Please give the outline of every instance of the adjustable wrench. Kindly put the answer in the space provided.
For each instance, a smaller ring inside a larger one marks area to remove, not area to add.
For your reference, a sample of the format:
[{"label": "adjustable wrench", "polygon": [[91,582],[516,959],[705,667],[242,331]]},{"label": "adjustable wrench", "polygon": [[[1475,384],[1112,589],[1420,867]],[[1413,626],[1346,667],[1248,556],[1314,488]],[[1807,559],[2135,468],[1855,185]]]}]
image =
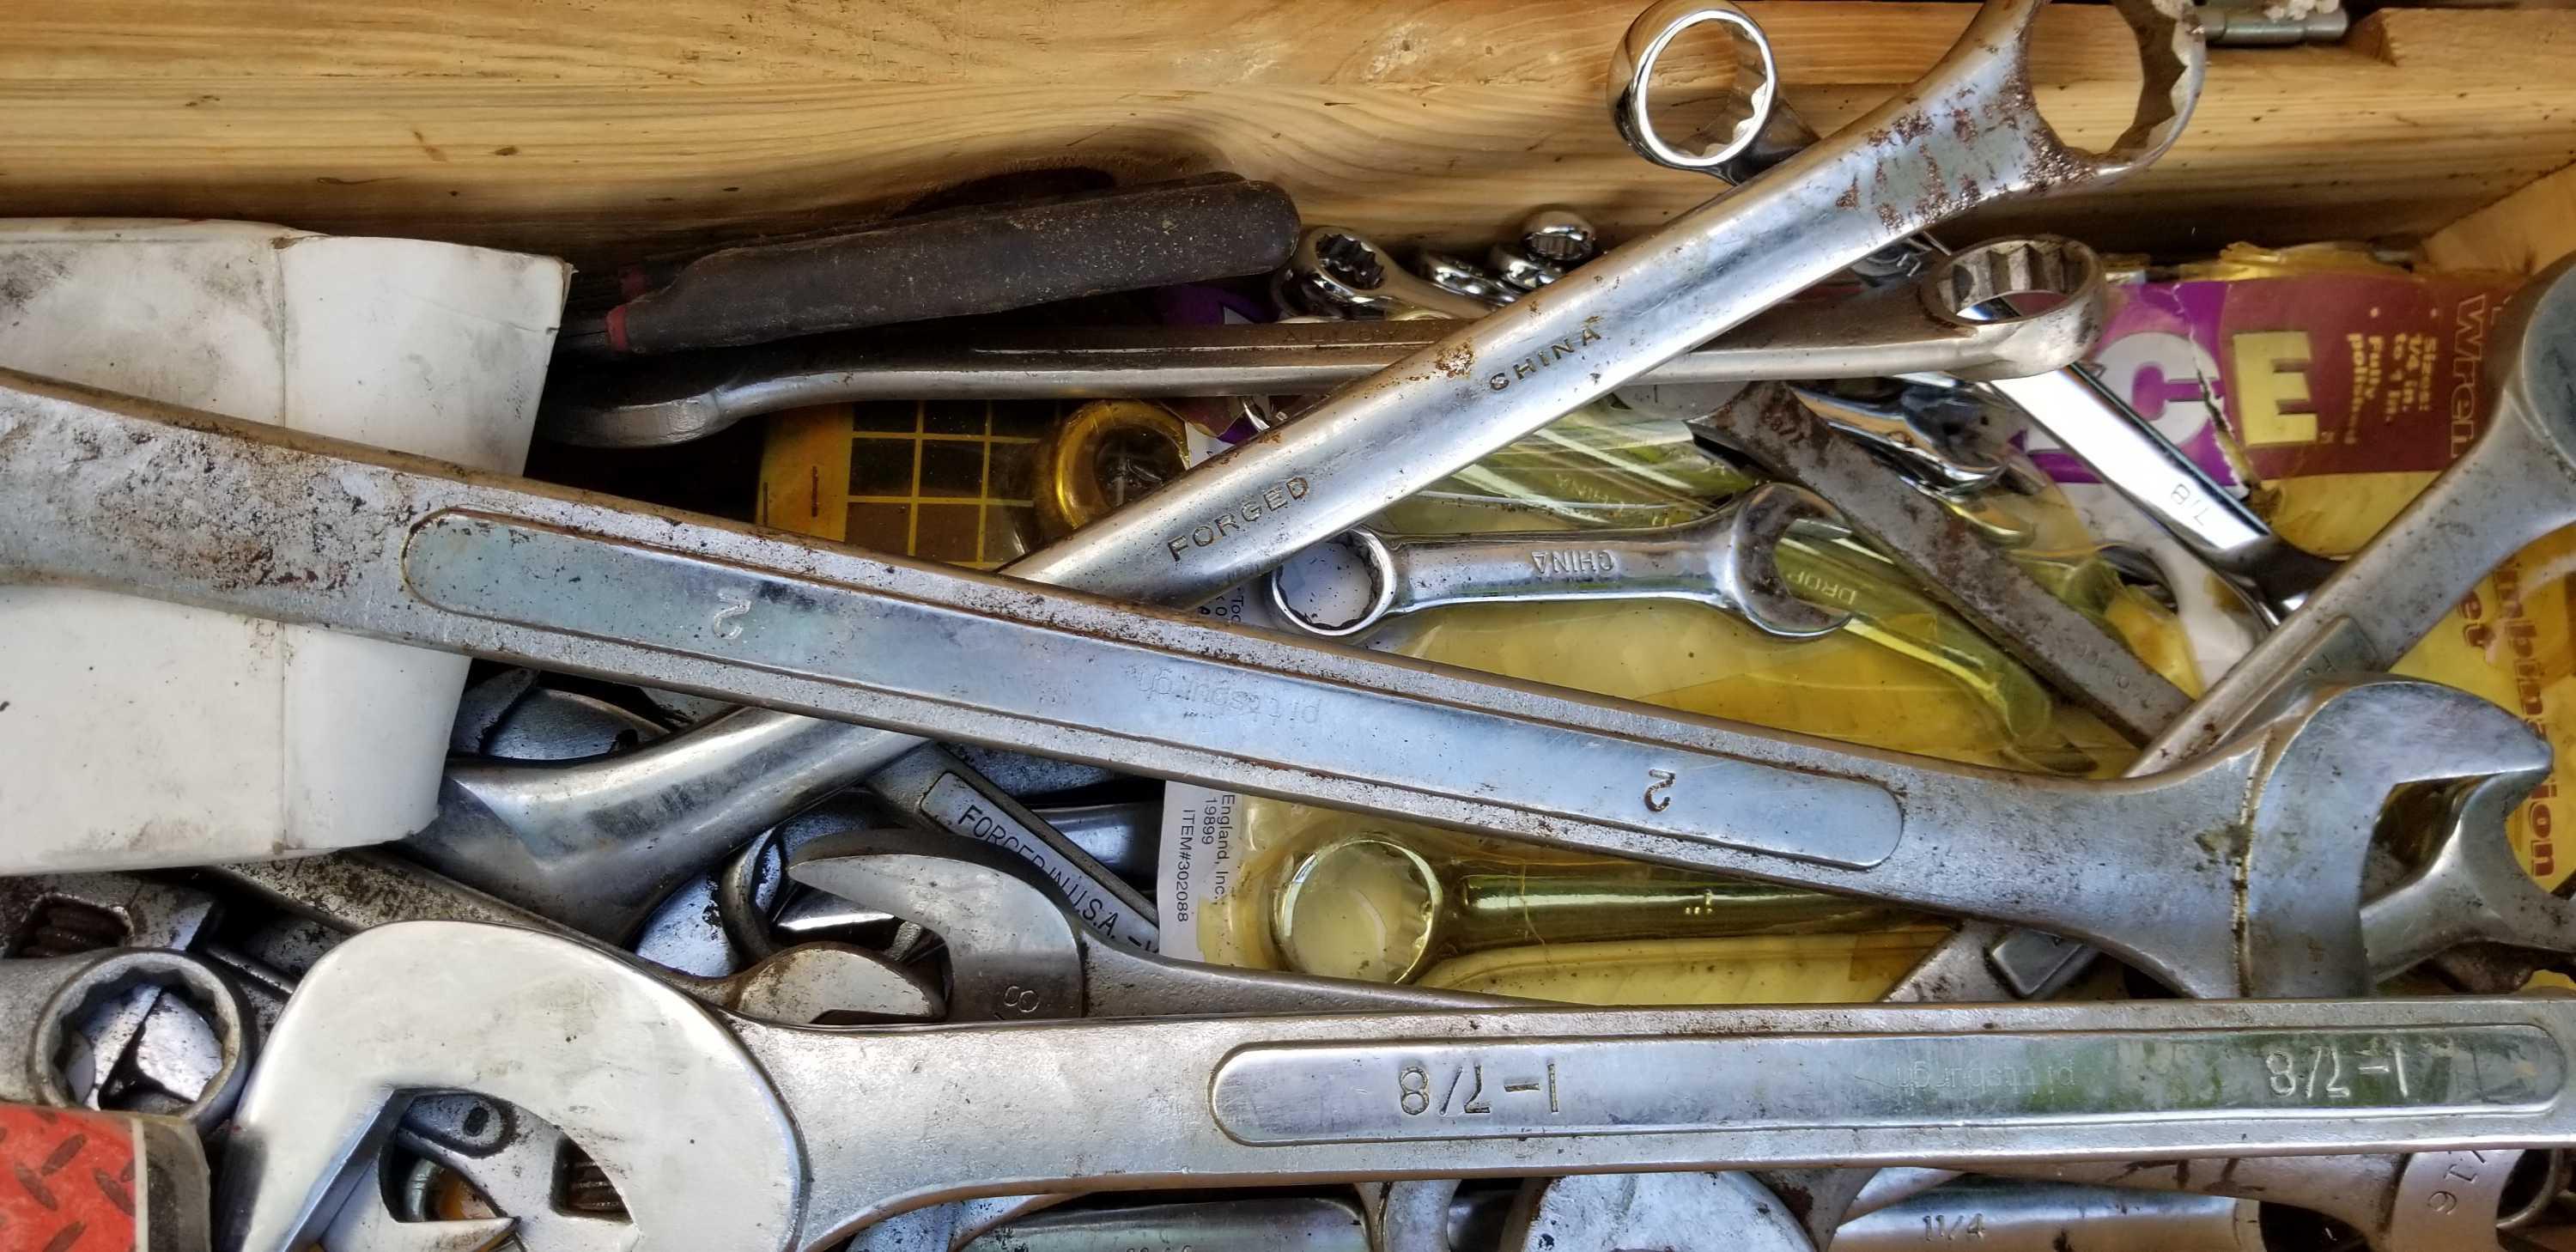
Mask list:
[{"label": "adjustable wrench", "polygon": [[[329,1219],[361,1160],[415,1090],[471,1090],[515,1103],[571,1134],[620,1189],[646,1248],[813,1249],[877,1217],[955,1197],[1025,1191],[1899,1161],[1927,1151],[1980,1162],[2189,1156],[2215,1150],[2320,1153],[2576,1144],[2576,1105],[2566,1098],[2576,1051],[2576,1001],[2458,997],[2427,1000],[1631,1010],[1490,1009],[1454,1012],[818,1030],[768,1026],[703,1006],[606,953],[528,931],[421,921],[357,935],[308,973],[239,1106],[216,1209],[226,1249],[285,1252]],[[1129,1132],[1107,1139],[1090,1131],[1101,1089],[1123,1092]]]},{"label": "adjustable wrench", "polygon": [[[2391,680],[2316,689],[2217,752],[2146,780],[2082,783],[1940,764],[1147,611],[943,567],[860,555],[506,479],[447,477],[412,459],[29,380],[0,403],[0,568],[446,648],[983,742],[1045,741],[1057,755],[1318,803],[2037,926],[2098,941],[2179,988],[2205,995],[2354,992],[2367,986],[2359,913],[2361,855],[2390,785],[2470,776],[2507,791],[2531,786],[2548,770],[2548,750],[2514,716],[2459,691]],[[2441,728],[2441,754],[2401,748],[2391,727]]]},{"label": "adjustable wrench", "polygon": [[[2246,506],[2212,482],[2177,448],[2082,368],[2072,363],[2054,371],[1986,381],[1986,386],[2007,399],[2220,573],[2246,591],[2257,609],[2276,622],[2331,573],[2335,563],[2288,545]],[[1712,152],[1692,154],[1661,138],[1649,113],[1657,59],[1679,33],[1693,25],[1716,22],[1738,32],[1751,30],[1751,20],[1721,0],[1662,0],[1635,19],[1620,46],[1614,69],[1613,118],[1634,152],[1657,165],[1711,175],[1733,184],[1796,159],[1821,140],[1802,120],[1775,96],[1774,74],[1758,73],[1752,87],[1731,91],[1716,131],[1727,130],[1725,143]],[[1865,277],[1883,281],[1903,275],[1947,250],[1928,234],[1896,239],[1857,270]]]},{"label": "adjustable wrench", "polygon": [[[2320,674],[2378,671],[2393,664],[2491,570],[2522,547],[2576,520],[2576,358],[2565,346],[2576,341],[2576,257],[2536,274],[2514,297],[2493,329],[2484,386],[2489,425],[2472,446],[2365,547],[2147,747],[2131,771],[2144,774],[2209,748],[2289,685]],[[2470,938],[2548,952],[2576,949],[2576,924],[2566,903],[2539,888],[2505,849],[2499,824],[2517,798],[2487,793],[2463,798],[2442,853],[2372,904],[2376,967],[2384,972],[2405,967],[2400,962]],[[1982,999],[2041,994],[2071,978],[2090,957],[2077,945],[2029,930],[2000,936],[1972,927],[1929,956],[1911,985],[1953,987],[1948,998]]]},{"label": "adjustable wrench", "polygon": [[1342,621],[1300,590],[1322,591],[1333,583],[1330,569],[1308,569],[1334,561],[1328,547],[1314,548],[1271,573],[1266,583],[1280,617],[1296,628],[1328,639],[1353,636],[1374,628],[1390,616],[1438,606],[1471,603],[1660,599],[1687,601],[1730,612],[1770,635],[1809,639],[1838,629],[1849,616],[1795,596],[1775,561],[1774,547],[1798,523],[1840,524],[1833,508],[1808,491],[1767,483],[1690,522],[1644,530],[1486,533],[1452,536],[1394,536],[1359,527],[1339,542],[1358,558],[1370,589],[1362,608]]}]

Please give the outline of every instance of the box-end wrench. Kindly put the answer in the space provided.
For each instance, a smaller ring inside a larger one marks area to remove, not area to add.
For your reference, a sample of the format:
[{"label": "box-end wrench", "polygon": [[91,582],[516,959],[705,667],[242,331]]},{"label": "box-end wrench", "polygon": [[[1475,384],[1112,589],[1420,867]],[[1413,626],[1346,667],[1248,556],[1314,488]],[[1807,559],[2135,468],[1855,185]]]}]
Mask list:
[{"label": "box-end wrench", "polygon": [[[880,399],[1138,398],[1225,395],[1320,395],[1375,373],[1443,339],[1453,328],[1426,321],[1322,322],[1206,326],[1100,327],[995,333],[962,341],[955,335],[818,341],[577,369],[549,385],[540,414],[540,433],[557,442],[600,447],[662,447],[712,435],[742,420],[796,406]],[[2060,303],[2033,317],[1975,321],[1937,297],[1937,285],[1927,280],[1839,299],[1796,301],[1767,311],[1713,341],[1652,368],[1638,381],[1663,384],[1705,384],[1791,377],[1864,377],[1933,372],[1983,378],[2025,375],[2062,367],[2082,358],[2108,309],[2104,290],[2057,291]]]},{"label": "box-end wrench", "polygon": [[[443,475],[421,461],[55,384],[26,383],[0,400],[0,568],[453,650],[987,743],[1044,741],[1055,754],[1213,785],[2035,926],[2100,942],[2176,987],[2206,995],[2351,992],[2367,985],[2359,917],[2362,856],[2390,786],[2467,777],[2505,788],[2531,786],[2548,770],[2548,749],[2512,714],[2450,688],[2387,679],[2309,689],[2224,749],[2151,778],[2114,783],[2059,780],[1931,762],[1157,612],[929,564],[883,559],[500,477]],[[2437,754],[2398,743],[2398,728],[2443,746]]]},{"label": "box-end wrench", "polygon": [[[1769,635],[1809,639],[1837,630],[1849,615],[1797,597],[1775,560],[1775,547],[1797,524],[1822,522],[1840,530],[1841,520],[1832,507],[1809,491],[1766,483],[1689,522],[1652,529],[1484,533],[1448,536],[1400,536],[1361,527],[1274,570],[1266,581],[1272,602],[1285,623],[1327,639],[1359,635],[1395,615],[1441,606],[1472,603],[1663,599],[1695,603],[1731,613]],[[1331,593],[1341,585],[1341,551],[1356,556],[1368,592],[1353,606]]]},{"label": "box-end wrench", "polygon": [[2182,718],[2191,701],[2097,622],[2059,599],[1958,518],[1861,445],[1837,436],[1787,387],[1765,384],[1720,400],[1694,388],[1658,388],[1631,401],[1691,415],[1694,434],[1745,454],[1775,475],[1819,493],[1857,530],[1906,569],[1926,590],[2123,734],[2143,742]]},{"label": "box-end wrench", "polygon": [[[507,1100],[555,1123],[587,1150],[627,1199],[645,1248],[817,1248],[874,1218],[951,1198],[1011,1192],[1898,1161],[1938,1154],[1978,1162],[2179,1157],[2243,1150],[2309,1154],[2576,1144],[2576,1002],[2542,998],[1639,1010],[1532,1009],[821,1030],[765,1026],[701,1005],[608,954],[529,932],[453,923],[405,923],[356,936],[308,973],[239,1106],[216,1209],[227,1249],[285,1252],[331,1216],[364,1157],[414,1090],[468,1090]],[[1100,1090],[1121,1091],[1129,1132],[1106,1138],[1092,1130]],[[2327,1056],[2349,1067],[2339,1082],[2306,1081]]]},{"label": "box-end wrench", "polygon": [[[2490,570],[2530,543],[2576,520],[2576,352],[2576,257],[2543,270],[2516,294],[2493,328],[2483,387],[2488,425],[2464,454],[2332,577],[2145,750],[2132,771],[2146,773],[2209,748],[2287,685],[2320,674],[2385,670],[2434,627]],[[2373,908],[2388,937],[2383,973],[2402,957],[2471,938],[2542,951],[2566,951],[2571,937],[2570,906],[2539,888],[2505,851],[2500,822],[2515,798],[2489,795],[2474,813],[2495,821],[2477,832],[2453,831],[2449,850],[2413,872]],[[2002,935],[1969,931],[1935,951],[1914,984],[1949,983],[1976,999],[2043,994],[2073,977],[2090,957],[2077,945],[2029,930]]]},{"label": "box-end wrench", "polygon": [[85,1103],[65,1075],[67,1061],[91,1084],[105,1080],[105,1066],[118,1058],[116,1053],[95,1054],[78,1025],[101,1005],[144,985],[182,994],[206,1019],[217,1038],[221,1061],[204,1086],[177,1114],[203,1133],[214,1133],[232,1109],[259,1049],[256,1025],[240,991],[208,963],[187,953],[162,949],[112,948],[73,955],[0,961],[0,1086],[0,1099],[77,1109]]},{"label": "box-end wrench", "polygon": [[[2175,141],[2199,90],[2206,53],[2182,0],[2123,0],[2116,7],[2137,34],[2144,72],[2134,125],[2103,154],[2068,147],[2038,112],[2027,78],[2027,33],[2041,0],[1990,0],[1944,59],[1908,90],[1750,187],[1686,213],[1533,296],[1471,323],[1328,398],[1295,423],[1223,454],[1160,491],[1007,568],[1012,577],[1184,605],[1233,586],[1722,332],[1892,242],[1983,203],[2116,177],[2151,161]],[[918,746],[898,732],[848,730],[777,713],[737,713],[728,732],[756,743],[776,770],[764,787],[739,789],[697,825],[743,839]]]},{"label": "box-end wrench", "polygon": [[[2075,363],[2059,370],[1985,382],[2224,576],[2246,591],[2257,609],[2276,622],[2331,573],[2335,563],[2291,546],[2241,502],[2215,484],[2150,424]],[[1663,0],[1642,13],[1625,35],[1614,71],[1613,118],[1632,149],[1653,163],[1739,183],[1791,160],[1819,141],[1818,134],[1775,96],[1771,75],[1761,75],[1751,89],[1736,88],[1721,99],[1722,114],[1706,133],[1726,135],[1722,147],[1697,155],[1659,135],[1650,112],[1654,73],[1660,55],[1684,29],[1707,22],[1744,29],[1751,21],[1722,0]],[[1898,278],[1947,250],[1933,238],[1919,236],[1889,241],[1890,247],[1857,269],[1867,278]],[[2009,292],[1995,303],[2010,308]]]}]

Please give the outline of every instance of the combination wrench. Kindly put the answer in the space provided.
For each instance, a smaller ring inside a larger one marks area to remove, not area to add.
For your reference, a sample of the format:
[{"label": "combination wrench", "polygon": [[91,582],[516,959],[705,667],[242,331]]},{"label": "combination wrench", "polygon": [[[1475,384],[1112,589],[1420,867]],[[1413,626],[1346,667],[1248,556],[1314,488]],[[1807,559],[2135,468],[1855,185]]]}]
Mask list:
[{"label": "combination wrench", "polygon": [[[2177,138],[2200,88],[2206,52],[2183,0],[2124,0],[2115,7],[2138,36],[2143,85],[2132,127],[2102,154],[2068,147],[2040,114],[2029,87],[2026,41],[2041,0],[1990,0],[1939,63],[1909,89],[1751,185],[1686,213],[1503,310],[1448,328],[1444,337],[1326,398],[1297,421],[1221,455],[1146,498],[1007,568],[1010,577],[1165,604],[1190,605],[1239,583],[1676,356],[1912,233],[1985,203],[2118,177],[2155,159]],[[735,844],[918,745],[903,733],[840,728],[780,713],[733,714],[731,733],[754,744],[774,773],[770,785],[742,792],[725,814]],[[514,856],[491,830],[484,860]],[[583,857],[600,869],[614,850]]]},{"label": "combination wrench", "polygon": [[[2077,363],[2063,368],[1980,384],[2006,399],[2243,592],[2258,611],[2277,623],[2332,573],[2335,563],[2290,545],[2243,503],[2216,485],[2154,427]],[[1716,150],[1696,154],[1661,137],[1650,114],[1657,61],[1678,34],[1696,24],[1716,23],[1737,31],[1751,27],[1750,19],[1721,0],[1661,0],[1632,23],[1614,62],[1613,119],[1632,150],[1656,165],[1713,176],[1733,185],[1800,158],[1821,138],[1777,96],[1772,74],[1759,74],[1750,89],[1736,88],[1720,101],[1725,111],[1709,131],[1727,136]],[[1866,279],[1899,279],[1947,250],[1928,235],[1895,238],[1856,270]]]},{"label": "combination wrench", "polygon": [[[2259,1144],[2284,1154],[2576,1145],[2576,1109],[2566,1098],[2576,1040],[2576,1001],[2505,998],[2286,1002],[1623,1010],[1530,1009],[818,1030],[765,1026],[700,1004],[606,953],[527,931],[426,921],[375,929],[342,944],[308,974],[240,1103],[215,1209],[226,1249],[285,1252],[329,1219],[368,1152],[415,1090],[466,1090],[513,1102],[580,1142],[627,1199],[643,1248],[814,1249],[876,1218],[948,1199],[1013,1192],[1901,1161],[1937,1154],[1980,1162],[2187,1157]],[[1130,1132],[1107,1138],[1089,1130],[1101,1089],[1126,1096]]]},{"label": "combination wrench", "polygon": [[[2576,520],[2576,356],[2576,257],[2536,274],[2513,298],[2493,328],[2482,393],[2488,424],[2462,456],[2349,561],[2144,750],[2131,773],[2148,774],[2211,747],[2286,687],[2317,675],[2384,671],[2433,628],[2486,574],[2526,545]],[[2479,821],[2480,829],[2448,831],[2441,852],[2371,904],[2372,929],[2385,937],[2382,973],[2403,967],[2398,961],[2473,939],[2544,952],[2576,950],[2576,923],[2566,903],[2536,885],[2506,849],[2500,823],[2513,804],[2492,793],[2460,798],[2453,821]],[[1946,986],[1949,998],[1986,999],[2043,995],[2080,972],[2090,954],[2061,938],[2028,930],[1999,935],[1974,926],[1932,953],[1908,985],[1918,990]]]},{"label": "combination wrench", "polygon": [[[1497,532],[1447,536],[1400,536],[1360,527],[1333,544],[1308,550],[1271,573],[1265,583],[1280,619],[1300,630],[1326,638],[1345,638],[1369,631],[1392,616],[1440,606],[1474,603],[1660,599],[1694,603],[1729,612],[1769,635],[1809,639],[1840,629],[1849,615],[1795,596],[1774,557],[1776,545],[1801,523],[1839,527],[1840,518],[1827,503],[1802,489],[1765,483],[1693,521],[1639,531]],[[1337,548],[1355,555],[1368,590],[1356,606],[1336,603]]]},{"label": "combination wrench", "polygon": [[1820,494],[1853,527],[1904,567],[1926,590],[2123,734],[2142,742],[2183,717],[2190,698],[2146,664],[2101,624],[2061,600],[1966,524],[1867,448],[1834,435],[1803,399],[1785,387],[1766,384],[1723,398],[1688,387],[1633,393],[1633,402],[1689,416],[1694,435],[1748,456],[1774,475]]},{"label": "combination wrench", "polygon": [[[920,562],[883,559],[500,477],[444,475],[423,461],[26,379],[0,398],[0,571],[194,602],[441,648],[986,743],[1045,741],[1060,755],[1167,777],[2034,926],[2099,942],[2180,989],[2203,995],[2351,993],[2368,985],[2360,900],[2363,849],[2392,784],[2464,778],[2518,796],[2547,772],[2549,750],[2510,713],[2446,687],[2391,680],[2326,685],[2296,696],[2224,748],[2145,780],[2078,782],[1948,765],[1150,611]],[[2399,742],[2401,733],[2443,745],[2437,754]]]},{"label": "combination wrench", "polygon": [[[903,338],[878,334],[622,363],[615,369],[577,369],[548,388],[540,413],[540,434],[556,442],[595,447],[657,447],[703,438],[752,417],[804,405],[884,399],[1024,399],[1319,395],[1368,377],[1441,341],[1454,328],[1423,321],[1324,322],[1099,328]],[[1970,320],[1951,289],[1930,278],[1913,286],[1782,305],[1648,371],[1640,381],[1677,384],[1797,377],[1862,377],[1935,372],[1985,379],[2043,372],[2079,360],[2099,331],[2109,300],[2098,281],[2052,291],[2062,302],[2036,316],[1998,321]],[[1987,251],[2023,242],[2004,239],[1966,251],[1965,263],[1948,272],[1978,274]]]}]

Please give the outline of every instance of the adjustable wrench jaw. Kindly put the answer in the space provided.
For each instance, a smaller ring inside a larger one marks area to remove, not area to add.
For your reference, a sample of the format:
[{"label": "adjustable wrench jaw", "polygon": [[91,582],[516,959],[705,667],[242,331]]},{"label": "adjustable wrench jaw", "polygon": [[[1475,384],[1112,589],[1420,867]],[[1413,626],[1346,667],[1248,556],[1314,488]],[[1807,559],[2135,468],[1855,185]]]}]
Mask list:
[{"label": "adjustable wrench jaw", "polygon": [[[251,1252],[288,1252],[321,1235],[414,1094],[458,1088],[505,1099],[548,1119],[585,1147],[616,1184],[649,1247],[772,1250],[790,1247],[806,1185],[802,1145],[784,1102],[735,1034],[752,1024],[709,1008],[605,952],[533,932],[474,924],[421,922],[377,928],[346,941],[305,975],[236,1114],[215,1204],[221,1246]],[[669,1185],[673,1178],[695,1179],[699,1191]]]}]

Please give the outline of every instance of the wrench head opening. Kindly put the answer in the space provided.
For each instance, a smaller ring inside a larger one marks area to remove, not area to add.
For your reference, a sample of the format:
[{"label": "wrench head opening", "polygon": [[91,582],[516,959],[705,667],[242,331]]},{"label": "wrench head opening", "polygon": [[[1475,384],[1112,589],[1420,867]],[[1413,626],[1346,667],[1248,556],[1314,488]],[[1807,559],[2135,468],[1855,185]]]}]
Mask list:
[{"label": "wrench head opening", "polygon": [[[2198,99],[2206,74],[2207,49],[2203,27],[2190,0],[2113,0],[2112,6],[2130,27],[2141,55],[2142,87],[2130,125],[2109,147],[2095,152],[2069,145],[2038,110],[2029,76],[2028,45],[2036,13],[2047,0],[1987,0],[1953,49],[1969,82],[1992,93],[1988,98],[2006,110],[2016,109],[2037,117],[2040,133],[2021,137],[2032,146],[2030,168],[2037,189],[2115,178],[2154,162],[2180,138]],[[1914,89],[1916,101],[1938,110],[1954,81],[1937,69]],[[1974,118],[1964,129],[1975,130]]]},{"label": "wrench head opening", "polygon": [[[1661,0],[1638,15],[1614,50],[1608,82],[1614,124],[1631,149],[1650,161],[1669,168],[1710,172],[1739,182],[1727,168],[1750,151],[1762,137],[1776,106],[1778,70],[1768,39],[1747,13],[1722,0]],[[1684,33],[1705,25],[1731,39],[1735,73],[1716,103],[1719,113],[1698,129],[1709,141],[1694,151],[1670,142],[1657,130],[1652,114],[1653,80],[1661,60]]]},{"label": "wrench head opening", "polygon": [[795,851],[788,873],[796,882],[924,926],[944,939],[949,956],[948,1014],[951,1021],[1006,1021],[1081,1017],[1085,1008],[1082,938],[1061,906],[1009,856],[972,841],[908,830],[886,829],[825,836]]},{"label": "wrench head opening", "polygon": [[1815,493],[1781,484],[1764,484],[1729,504],[1725,513],[1727,520],[1712,553],[1712,571],[1719,587],[1748,621],[1767,633],[1788,638],[1814,638],[1840,629],[1852,617],[1846,610],[1827,608],[1797,595],[1777,564],[1777,546],[1795,528],[1807,523],[1848,531],[1840,513]]},{"label": "wrench head opening", "polygon": [[[2099,256],[2083,244],[2051,235],[1996,239],[1935,260],[1917,287],[1933,318],[1953,324],[2002,324],[2014,327],[2014,336],[2000,343],[1993,363],[1954,371],[1954,376],[1976,382],[2046,373],[2081,355],[2101,336],[2107,311],[2105,276]],[[2012,297],[2044,298],[2015,306]]]},{"label": "wrench head opening", "polygon": [[2552,762],[2550,747],[2513,714],[2469,693],[2425,681],[2380,677],[2310,683],[2283,696],[2257,731],[2264,747],[2252,761],[2246,816],[2241,829],[2203,837],[2235,861],[2239,925],[2236,977],[2221,983],[2178,984],[2195,994],[2264,997],[2369,994],[2372,981],[2360,923],[2364,869],[2370,842],[2393,791],[2407,784],[2493,779],[2494,793],[2519,798],[2546,777]]},{"label": "wrench head opening", "polygon": [[709,1009],[609,953],[553,937],[498,926],[426,921],[380,926],[346,940],[304,976],[237,1108],[216,1202],[221,1246],[252,1252],[289,1252],[322,1233],[414,1095],[431,1091],[474,1091],[506,1100],[560,1128],[584,1148],[624,1198],[647,1246],[776,1250],[793,1246],[808,1174],[801,1139],[776,1090],[734,1032],[748,1025]]},{"label": "wrench head opening", "polygon": [[216,1131],[239,1097],[257,1049],[256,1022],[241,991],[209,964],[185,953],[159,949],[125,949],[59,960],[87,963],[57,988],[39,1011],[32,1039],[25,1044],[34,1088],[47,1104],[80,1108],[117,1057],[96,1055],[80,1026],[102,1009],[144,987],[159,987],[198,1014],[212,1031],[221,1060],[203,1088],[176,1113],[205,1133]]}]

